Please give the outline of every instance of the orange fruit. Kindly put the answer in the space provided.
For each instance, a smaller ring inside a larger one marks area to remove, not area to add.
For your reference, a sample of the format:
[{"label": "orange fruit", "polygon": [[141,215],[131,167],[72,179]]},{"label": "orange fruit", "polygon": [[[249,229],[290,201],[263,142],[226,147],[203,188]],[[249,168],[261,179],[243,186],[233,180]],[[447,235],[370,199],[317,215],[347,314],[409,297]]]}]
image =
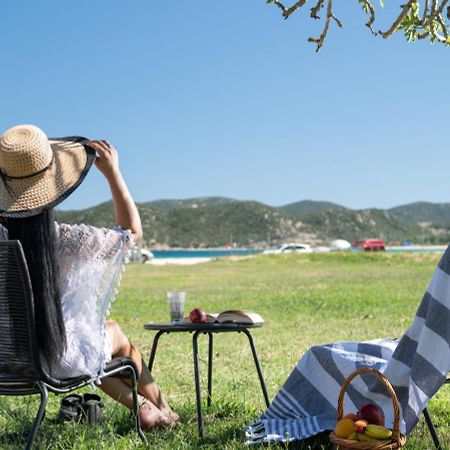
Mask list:
[{"label": "orange fruit", "polygon": [[356,414],[351,412],[343,416],[343,418],[348,418],[354,421],[355,421],[356,418]]},{"label": "orange fruit", "polygon": [[336,436],[346,439],[354,432],[354,423],[352,419],[348,418],[341,418],[336,424],[334,432],[335,432]]}]

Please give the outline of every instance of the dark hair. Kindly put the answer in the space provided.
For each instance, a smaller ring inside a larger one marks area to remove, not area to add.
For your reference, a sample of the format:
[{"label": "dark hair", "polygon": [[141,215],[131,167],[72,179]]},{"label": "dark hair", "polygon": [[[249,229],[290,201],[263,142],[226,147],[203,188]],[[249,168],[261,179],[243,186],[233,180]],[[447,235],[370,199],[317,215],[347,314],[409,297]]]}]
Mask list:
[{"label": "dark hair", "polygon": [[7,218],[6,225],[9,240],[20,240],[24,251],[31,279],[35,307],[36,329],[38,346],[50,368],[55,367],[60,360],[66,346],[66,336],[62,313],[60,293],[58,287],[58,265],[56,249],[56,231],[53,210],[49,209],[37,215],[25,218]]}]

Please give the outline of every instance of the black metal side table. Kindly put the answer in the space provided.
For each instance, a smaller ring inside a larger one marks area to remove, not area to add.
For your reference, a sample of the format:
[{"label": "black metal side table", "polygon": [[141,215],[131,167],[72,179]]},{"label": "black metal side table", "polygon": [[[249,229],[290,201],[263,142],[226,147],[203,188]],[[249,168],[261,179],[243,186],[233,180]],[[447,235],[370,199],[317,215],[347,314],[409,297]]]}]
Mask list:
[{"label": "black metal side table", "polygon": [[265,402],[268,408],[270,403],[256,350],[250,329],[263,327],[263,324],[214,323],[206,324],[198,324],[190,323],[186,324],[166,323],[146,323],[143,327],[147,330],[152,330],[157,331],[153,341],[148,366],[151,373],[157,350],[158,343],[161,336],[166,333],[168,334],[176,332],[193,333],[193,349],[194,371],[196,395],[196,401],[198,420],[198,433],[201,440],[203,437],[203,419],[201,398],[199,368],[198,337],[201,334],[208,334],[209,339],[208,352],[208,394],[207,401],[208,407],[211,403],[212,393],[212,372],[213,350],[213,334],[218,333],[231,332],[244,333],[248,338],[255,364]]}]

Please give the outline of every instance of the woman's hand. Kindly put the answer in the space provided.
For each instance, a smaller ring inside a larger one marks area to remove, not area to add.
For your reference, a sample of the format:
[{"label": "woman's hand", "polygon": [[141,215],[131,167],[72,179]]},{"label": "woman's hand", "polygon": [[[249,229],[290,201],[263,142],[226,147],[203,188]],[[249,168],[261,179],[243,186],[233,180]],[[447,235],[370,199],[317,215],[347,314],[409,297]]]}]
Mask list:
[{"label": "woman's hand", "polygon": [[119,160],[117,150],[108,142],[104,140],[94,140],[86,143],[95,150],[97,154],[97,157],[95,161],[95,165],[106,178],[109,179],[113,178],[120,174],[119,165]]}]

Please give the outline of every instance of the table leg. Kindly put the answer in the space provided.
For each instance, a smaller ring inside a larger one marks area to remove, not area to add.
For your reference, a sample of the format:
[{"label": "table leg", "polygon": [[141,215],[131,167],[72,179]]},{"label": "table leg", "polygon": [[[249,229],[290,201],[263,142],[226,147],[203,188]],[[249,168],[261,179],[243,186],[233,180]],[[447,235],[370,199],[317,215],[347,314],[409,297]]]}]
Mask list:
[{"label": "table leg", "polygon": [[203,421],[201,401],[200,383],[199,368],[198,340],[198,337],[200,333],[199,331],[196,331],[193,336],[193,351],[194,367],[194,371],[196,394],[196,398],[198,422],[198,434],[200,439],[203,439]]},{"label": "table leg", "polygon": [[260,383],[263,393],[266,404],[268,408],[270,403],[265,384],[262,372],[254,343],[253,339],[250,332],[246,329],[245,329],[243,330],[242,330],[247,336],[248,337],[252,352],[257,371]]},{"label": "table leg", "polygon": [[151,374],[154,362],[154,361],[158,344],[158,342],[162,334],[166,333],[166,331],[158,331],[154,338],[150,355],[148,366],[150,372]]},{"label": "table leg", "polygon": [[212,395],[212,373],[213,351],[213,333],[209,332],[208,331],[209,341],[208,363],[208,392],[207,405],[209,406],[211,405]]}]

